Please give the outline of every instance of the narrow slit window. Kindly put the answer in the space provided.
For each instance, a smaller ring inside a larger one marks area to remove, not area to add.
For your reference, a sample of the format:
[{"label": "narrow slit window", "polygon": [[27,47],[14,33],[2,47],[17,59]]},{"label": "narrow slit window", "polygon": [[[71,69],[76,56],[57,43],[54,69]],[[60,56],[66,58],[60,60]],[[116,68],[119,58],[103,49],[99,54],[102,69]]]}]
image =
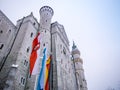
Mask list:
[{"label": "narrow slit window", "polygon": [[32,32],[30,36],[31,36],[32,38],[33,34]]},{"label": "narrow slit window", "polygon": [[0,33],[2,34],[3,32],[1,29]]},{"label": "narrow slit window", "polygon": [[2,49],[4,45],[5,44],[1,44],[0,47],[0,49]]},{"label": "narrow slit window", "polygon": [[29,51],[29,46],[27,49],[27,54]]}]

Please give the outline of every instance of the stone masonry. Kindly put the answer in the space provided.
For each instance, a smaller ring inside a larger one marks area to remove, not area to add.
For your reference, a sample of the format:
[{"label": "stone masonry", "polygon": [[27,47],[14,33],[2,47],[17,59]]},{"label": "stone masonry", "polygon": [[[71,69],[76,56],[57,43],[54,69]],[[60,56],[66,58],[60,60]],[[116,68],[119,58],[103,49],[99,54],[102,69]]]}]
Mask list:
[{"label": "stone masonry", "polygon": [[[87,84],[85,79],[83,65],[82,67],[83,61],[80,57],[80,52],[77,48],[75,44],[73,44],[72,51],[73,52],[70,52],[69,45],[69,41],[63,25],[59,24],[57,21],[53,23],[51,23],[51,22],[54,12],[52,8],[48,6],[42,6],[39,12],[40,14],[40,21],[39,23],[32,13],[29,15],[20,19],[17,21],[17,25],[14,25],[0,10],[0,90],[36,90],[38,79],[39,73],[41,69],[41,65],[43,54],[43,50],[46,46],[47,52],[47,57],[52,56],[51,66],[49,75],[50,75],[49,81],[50,85],[50,90],[88,90],[87,88]],[[31,75],[30,77],[29,70],[30,57],[32,49],[32,43],[34,39],[39,32],[41,36],[42,37],[40,45],[40,58],[38,63],[39,65],[39,70],[37,75]]]}]

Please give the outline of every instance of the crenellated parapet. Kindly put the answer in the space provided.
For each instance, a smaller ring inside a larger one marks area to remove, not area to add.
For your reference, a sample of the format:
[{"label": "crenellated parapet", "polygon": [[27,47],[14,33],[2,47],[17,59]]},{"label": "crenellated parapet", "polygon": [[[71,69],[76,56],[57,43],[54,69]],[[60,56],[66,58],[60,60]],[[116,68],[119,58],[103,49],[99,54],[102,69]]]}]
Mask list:
[{"label": "crenellated parapet", "polygon": [[40,14],[40,31],[46,31],[44,30],[50,31],[51,21],[53,14],[54,13],[52,8],[48,6],[45,6],[41,7],[41,8],[39,12]]},{"label": "crenellated parapet", "polygon": [[48,11],[53,17],[54,12],[52,8],[48,6],[43,6],[40,10],[40,14],[45,13],[43,12]]}]

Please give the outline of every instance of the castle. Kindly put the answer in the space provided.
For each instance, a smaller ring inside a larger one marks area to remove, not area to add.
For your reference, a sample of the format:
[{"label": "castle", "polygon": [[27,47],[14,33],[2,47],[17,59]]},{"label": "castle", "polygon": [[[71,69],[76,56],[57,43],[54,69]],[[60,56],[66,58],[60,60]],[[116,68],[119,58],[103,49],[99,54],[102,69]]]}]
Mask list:
[{"label": "castle", "polygon": [[[41,36],[42,34],[42,39],[40,45],[40,57],[43,57],[43,50],[45,46],[47,50],[47,57],[52,54],[51,66],[49,76],[50,90],[88,90],[87,88],[87,84],[85,79],[83,66],[83,61],[80,57],[80,52],[77,48],[77,46],[73,42],[72,50],[70,53],[69,46],[69,41],[63,26],[57,22],[51,23],[52,15],[53,17],[54,12],[52,8],[48,6],[44,6],[39,10],[40,16],[40,22],[36,21],[38,20],[33,16],[33,13],[23,18],[18,20],[16,27],[0,10],[0,90],[36,90],[38,79],[39,74],[30,76],[29,69],[30,60],[30,56],[32,51],[32,43],[37,34],[40,33]],[[40,58],[38,64],[39,62],[39,70],[40,72],[41,66],[42,58]]]}]

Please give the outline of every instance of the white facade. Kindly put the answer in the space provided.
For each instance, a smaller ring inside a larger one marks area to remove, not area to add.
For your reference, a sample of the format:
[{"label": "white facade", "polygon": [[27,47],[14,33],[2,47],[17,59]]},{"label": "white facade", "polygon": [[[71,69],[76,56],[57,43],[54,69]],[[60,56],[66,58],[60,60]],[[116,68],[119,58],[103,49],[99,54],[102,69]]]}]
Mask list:
[{"label": "white facade", "polygon": [[[63,26],[57,22],[51,23],[51,20],[54,13],[52,8],[48,6],[44,6],[39,10],[40,16],[40,21],[39,23],[33,15],[32,13],[29,15],[17,21],[17,25],[16,26],[12,24],[10,20],[0,11],[0,47],[1,47],[0,52],[0,64],[1,68],[0,75],[0,89],[9,90],[35,90],[38,80],[38,75],[34,75],[30,76],[29,73],[29,62],[32,49],[32,43],[37,34],[40,33],[42,40],[41,38],[40,47],[40,58],[38,64],[39,62],[39,70],[40,72],[43,54],[43,50],[46,46],[47,52],[47,57],[51,55],[52,55],[51,69],[50,72],[50,90],[87,90],[86,81],[84,75],[84,71],[82,66],[83,62],[80,58],[80,54],[78,50],[76,54],[76,48],[73,49],[72,54],[72,55],[74,59],[71,60],[71,54],[69,48],[69,41],[66,34],[65,30]],[[11,30],[10,33],[7,38],[7,30],[9,34],[9,30]],[[4,44],[4,49],[1,45]],[[7,53],[7,51],[8,50],[11,52]],[[5,60],[3,60],[3,57],[5,57]],[[4,61],[4,63],[1,62]],[[4,16],[4,21],[3,19]]]}]

